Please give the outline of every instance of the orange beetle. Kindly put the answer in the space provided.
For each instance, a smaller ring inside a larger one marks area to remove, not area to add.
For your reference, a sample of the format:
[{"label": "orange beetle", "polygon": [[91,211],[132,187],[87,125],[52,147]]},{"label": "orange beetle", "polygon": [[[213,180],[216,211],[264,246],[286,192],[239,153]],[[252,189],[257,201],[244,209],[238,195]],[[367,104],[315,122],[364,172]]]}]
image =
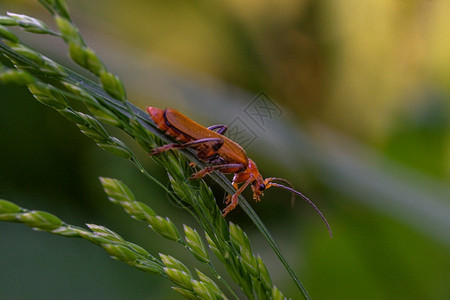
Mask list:
[{"label": "orange beetle", "polygon": [[[232,185],[235,187],[236,191],[233,195],[228,196],[226,202],[228,205],[223,212],[224,217],[238,205],[238,197],[250,183],[253,193],[253,199],[258,202],[263,194],[264,190],[274,186],[285,189],[300,196],[308,202],[318,213],[327,226],[330,236],[332,235],[331,229],[325,217],[315,205],[305,196],[299,192],[291,188],[273,181],[281,181],[290,184],[286,179],[272,177],[263,179],[256,165],[252,160],[248,158],[246,153],[241,146],[223,135],[228,128],[224,125],[215,125],[207,128],[188,118],[174,109],[168,108],[164,110],[152,107],[147,107],[147,111],[152,119],[156,124],[158,128],[181,143],[168,144],[151,150],[150,155],[156,155],[172,149],[181,149],[190,148],[195,150],[199,159],[210,165],[193,174],[190,179],[199,179],[216,170],[225,173],[234,173]],[[239,187],[242,182],[243,186]]]}]

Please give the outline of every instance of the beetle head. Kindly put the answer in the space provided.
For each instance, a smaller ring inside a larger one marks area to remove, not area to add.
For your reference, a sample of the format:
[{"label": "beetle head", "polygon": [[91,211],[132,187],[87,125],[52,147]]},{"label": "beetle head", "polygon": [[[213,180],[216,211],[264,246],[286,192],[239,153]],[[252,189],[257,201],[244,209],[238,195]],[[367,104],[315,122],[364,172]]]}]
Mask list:
[{"label": "beetle head", "polygon": [[251,177],[255,179],[252,183],[252,185],[253,197],[255,201],[260,201],[260,197],[263,196],[263,193],[266,188],[266,184],[261,174],[260,174],[256,165],[251,159],[249,159],[249,163],[247,168],[246,171],[249,175]]}]

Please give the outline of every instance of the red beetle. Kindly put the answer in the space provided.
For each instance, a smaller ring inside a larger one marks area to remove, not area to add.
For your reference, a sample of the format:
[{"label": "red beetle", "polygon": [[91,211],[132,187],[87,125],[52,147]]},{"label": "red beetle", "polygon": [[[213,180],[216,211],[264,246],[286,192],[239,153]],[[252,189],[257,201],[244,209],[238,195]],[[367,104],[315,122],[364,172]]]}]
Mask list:
[{"label": "red beetle", "polygon": [[258,202],[266,189],[273,187],[277,187],[285,189],[300,196],[308,202],[318,213],[327,226],[330,236],[332,236],[331,228],[324,216],[311,200],[299,192],[291,188],[273,181],[280,181],[290,184],[286,179],[272,177],[264,179],[258,170],[257,166],[252,160],[248,158],[246,153],[240,145],[223,135],[228,128],[224,125],[215,125],[207,128],[199,124],[180,113],[174,109],[168,108],[164,110],[152,107],[147,107],[148,113],[159,129],[169,135],[181,143],[168,144],[151,150],[150,155],[156,155],[172,149],[181,149],[190,148],[196,151],[198,158],[209,165],[205,168],[193,174],[190,179],[198,179],[216,170],[225,173],[234,173],[232,185],[235,187],[236,191],[233,195],[228,196],[226,202],[228,205],[223,212],[224,217],[238,205],[238,196],[244,191],[247,186],[251,184],[253,195],[253,199]]}]

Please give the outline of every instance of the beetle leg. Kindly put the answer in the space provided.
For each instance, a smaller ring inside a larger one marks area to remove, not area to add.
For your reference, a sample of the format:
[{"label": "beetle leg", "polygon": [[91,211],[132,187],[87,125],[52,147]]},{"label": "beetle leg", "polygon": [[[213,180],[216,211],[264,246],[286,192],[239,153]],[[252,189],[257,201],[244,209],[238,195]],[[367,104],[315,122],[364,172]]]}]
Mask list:
[{"label": "beetle leg", "polygon": [[[225,203],[228,204],[231,202],[232,195],[228,195],[226,198]],[[237,183],[233,181],[232,186],[233,184],[233,186],[237,191],[239,188],[239,187]]]},{"label": "beetle leg", "polygon": [[[254,179],[252,175],[251,175],[249,179],[238,189],[237,190],[230,198],[227,198],[227,202],[228,206],[223,210],[223,212],[222,216],[224,217],[237,206],[238,202],[238,196],[244,191],[246,187],[254,181]],[[233,182],[233,186],[237,187],[237,183],[236,186]]]},{"label": "beetle leg", "polygon": [[208,166],[201,170],[193,174],[192,175],[189,179],[198,179],[203,177],[208,174],[214,172],[212,171],[219,170],[229,168],[238,168],[242,167],[242,164],[223,164],[221,165],[216,165]]},{"label": "beetle leg", "polygon": [[196,145],[208,143],[212,143],[213,145],[212,146],[213,150],[217,151],[223,144],[223,140],[220,138],[203,138],[205,139],[200,139],[188,142],[181,144],[176,143],[163,145],[163,146],[155,148],[152,149],[150,153],[151,156],[160,154],[161,153],[165,152],[172,149],[183,149],[191,147]]},{"label": "beetle leg", "polygon": [[228,127],[226,125],[218,124],[219,125],[214,125],[207,128],[207,129],[217,132],[217,133],[222,135],[227,131]]},{"label": "beetle leg", "polygon": [[182,144],[180,145],[182,145],[181,149],[188,148],[197,145],[209,143],[212,143],[212,147],[214,151],[215,151],[219,150],[222,146],[224,142],[224,140],[220,138],[203,138],[205,139],[200,139],[189,142]]}]

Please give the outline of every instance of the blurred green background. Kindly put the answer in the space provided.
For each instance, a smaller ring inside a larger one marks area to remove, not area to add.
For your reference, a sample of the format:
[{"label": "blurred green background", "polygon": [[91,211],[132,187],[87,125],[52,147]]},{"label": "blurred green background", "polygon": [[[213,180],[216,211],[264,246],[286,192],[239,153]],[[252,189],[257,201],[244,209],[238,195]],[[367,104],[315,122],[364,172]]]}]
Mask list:
[{"label": "blurred green background", "polygon": [[[316,213],[300,200],[291,208],[288,192],[269,190],[261,203],[252,204],[281,247],[313,299],[450,299],[450,1],[355,1],[234,0],[208,1],[73,0],[68,3],[73,18],[90,46],[96,50],[110,70],[119,75],[125,83],[130,101],[139,106],[174,107],[203,124],[230,123],[238,115],[257,137],[246,149],[265,176],[285,177],[315,202],[326,216],[335,233],[331,240]],[[172,205],[162,191],[147,181],[125,161],[104,152],[61,116],[34,100],[24,88],[0,85],[0,198],[10,200],[26,208],[46,210],[75,225],[90,223],[104,225],[155,254],[161,252],[192,262],[190,254],[129,219],[121,210],[108,202],[98,182],[98,176],[119,178],[130,186],[138,199],[180,224],[194,225],[187,214]],[[72,240],[37,232],[18,224],[0,223],[0,299],[167,299],[179,296],[170,291],[170,282],[138,271],[108,258],[101,249],[81,240]],[[255,253],[260,253],[267,264],[276,284],[287,296],[297,299],[299,295],[287,273],[280,265],[269,247],[242,211],[238,208],[229,218],[244,228],[251,237]],[[260,129],[243,111],[262,90],[283,110],[281,116],[274,116]],[[68,61],[65,45],[56,39],[20,32],[19,36],[31,46],[68,67],[80,70]],[[25,13],[53,24],[50,15],[34,0],[1,0],[0,12]],[[167,183],[165,173],[131,142],[152,174]],[[212,183],[219,202],[224,198],[223,191]],[[127,141],[121,132],[111,131]]]}]

